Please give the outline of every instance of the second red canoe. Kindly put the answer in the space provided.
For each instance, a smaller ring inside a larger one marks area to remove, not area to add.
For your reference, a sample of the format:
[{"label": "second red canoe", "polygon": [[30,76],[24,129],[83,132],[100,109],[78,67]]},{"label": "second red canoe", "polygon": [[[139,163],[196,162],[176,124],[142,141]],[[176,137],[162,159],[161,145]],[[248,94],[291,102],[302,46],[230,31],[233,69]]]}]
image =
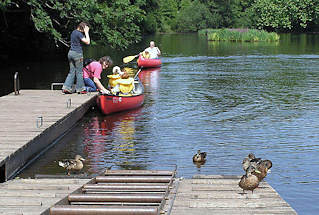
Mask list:
[{"label": "second red canoe", "polygon": [[140,55],[137,61],[138,66],[141,67],[145,68],[160,67],[162,63],[160,59],[147,59],[142,57],[142,55]]}]

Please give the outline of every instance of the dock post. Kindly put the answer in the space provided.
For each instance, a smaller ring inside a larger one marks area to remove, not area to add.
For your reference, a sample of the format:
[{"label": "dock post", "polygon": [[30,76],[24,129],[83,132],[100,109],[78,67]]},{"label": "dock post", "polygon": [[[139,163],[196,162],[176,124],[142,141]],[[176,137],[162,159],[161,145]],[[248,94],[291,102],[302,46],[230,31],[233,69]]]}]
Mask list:
[{"label": "dock post", "polygon": [[14,76],[14,89],[15,95],[19,95],[20,94],[19,89],[20,91],[20,83],[18,73],[17,71]]}]

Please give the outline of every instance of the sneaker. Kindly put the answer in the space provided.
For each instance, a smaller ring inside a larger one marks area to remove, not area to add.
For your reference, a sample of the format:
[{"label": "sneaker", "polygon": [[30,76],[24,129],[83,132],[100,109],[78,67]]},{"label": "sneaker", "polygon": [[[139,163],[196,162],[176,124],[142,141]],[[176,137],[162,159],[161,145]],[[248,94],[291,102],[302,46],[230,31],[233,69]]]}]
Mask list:
[{"label": "sneaker", "polygon": [[73,93],[67,90],[62,90],[62,93],[67,94],[71,94]]},{"label": "sneaker", "polygon": [[87,91],[85,90],[78,92],[78,94],[87,94]]}]

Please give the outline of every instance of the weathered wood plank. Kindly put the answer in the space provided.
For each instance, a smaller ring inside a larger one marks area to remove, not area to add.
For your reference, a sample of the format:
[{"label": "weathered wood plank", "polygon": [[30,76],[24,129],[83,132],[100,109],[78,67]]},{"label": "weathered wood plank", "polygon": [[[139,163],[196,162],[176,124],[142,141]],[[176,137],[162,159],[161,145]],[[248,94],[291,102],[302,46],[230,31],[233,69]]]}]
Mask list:
[{"label": "weathered wood plank", "polygon": [[192,214],[209,215],[213,215],[211,214],[218,215],[223,215],[227,214],[234,215],[263,215],[276,215],[283,214],[290,215],[288,214],[296,215],[296,214],[290,207],[270,208],[239,208],[235,207],[233,208],[201,208],[200,210],[197,208],[174,208],[171,213],[171,215],[183,215]]},{"label": "weathered wood plank", "polygon": [[253,199],[268,198],[274,198],[278,196],[279,195],[273,192],[267,192],[257,193],[251,194],[251,192],[247,192],[247,194],[242,194],[241,192],[227,191],[208,191],[210,192],[205,191],[203,192],[197,192],[194,194],[193,192],[189,193],[179,193],[179,198],[198,199],[222,199],[226,198],[229,199],[235,198],[242,199],[250,198],[249,199],[255,198]]},{"label": "weathered wood plank", "polygon": [[28,198],[17,196],[13,197],[0,197],[0,207],[3,206],[37,206],[48,205],[52,203],[52,202],[56,202],[59,201],[59,198],[46,198],[40,197],[34,198],[26,197]]}]

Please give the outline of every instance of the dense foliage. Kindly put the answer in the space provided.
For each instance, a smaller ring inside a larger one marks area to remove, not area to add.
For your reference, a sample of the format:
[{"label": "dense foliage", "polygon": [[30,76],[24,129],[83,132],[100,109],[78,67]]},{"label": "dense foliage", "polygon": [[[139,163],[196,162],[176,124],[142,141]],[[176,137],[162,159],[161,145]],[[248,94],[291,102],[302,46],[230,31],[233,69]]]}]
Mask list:
[{"label": "dense foliage", "polygon": [[[11,23],[22,23],[30,22],[36,31],[45,33],[55,40],[57,45],[61,43],[68,45],[70,31],[71,32],[80,21],[86,21],[90,23],[91,27],[90,33],[94,40],[100,40],[114,47],[126,48],[131,44],[140,41],[144,33],[165,32],[195,32],[201,29],[208,28],[251,28],[278,31],[317,31],[317,25],[319,21],[319,0],[214,0],[107,0],[109,1],[98,0],[1,0],[0,5],[2,16],[0,19],[1,31],[10,33],[10,25],[15,25]],[[21,11],[25,12],[25,17],[11,15],[15,13],[21,13]]]}]

